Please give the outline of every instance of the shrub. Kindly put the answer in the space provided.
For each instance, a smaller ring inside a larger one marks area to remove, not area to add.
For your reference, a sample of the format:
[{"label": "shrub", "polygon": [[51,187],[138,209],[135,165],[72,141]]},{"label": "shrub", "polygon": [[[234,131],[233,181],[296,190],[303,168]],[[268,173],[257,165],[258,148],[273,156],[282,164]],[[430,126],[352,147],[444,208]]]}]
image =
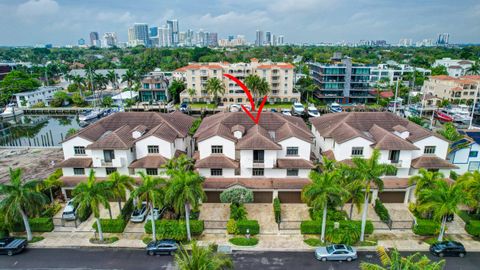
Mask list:
[{"label": "shrub", "polygon": [[230,234],[238,234],[238,230],[236,222],[234,219],[229,219],[226,226],[227,226],[227,232]]},{"label": "shrub", "polygon": [[80,222],[86,221],[90,216],[92,212],[90,208],[89,207],[87,208],[83,211],[78,211],[78,218]]},{"label": "shrub", "polygon": [[304,242],[305,243],[310,246],[315,247],[323,245],[323,244],[320,239],[316,238],[307,238],[309,239],[305,239]]},{"label": "shrub", "polygon": [[[107,233],[122,233],[127,223],[125,220],[121,219],[100,219],[100,223],[102,228],[102,232]],[[93,222],[92,228],[96,230],[98,233],[97,222]]]},{"label": "shrub", "polygon": [[[312,220],[308,220],[306,221],[302,221],[300,227],[302,235],[303,234],[320,234],[321,232],[321,228],[322,222],[320,221]],[[340,228],[347,226],[354,228],[359,232],[360,232],[361,228],[361,221],[343,220],[345,221],[339,221],[339,224]],[[368,234],[372,234],[374,229],[373,224],[370,220],[367,220],[365,229],[365,233]],[[334,221],[331,221],[327,220],[327,230],[334,227]]]},{"label": "shrub", "polygon": [[[181,221],[175,220],[155,220],[156,228],[156,233],[159,238],[165,238],[174,239],[180,241],[187,239],[187,233],[186,228],[185,221],[179,220]],[[204,224],[203,220],[190,220],[190,229],[192,235],[199,235],[203,232],[204,228]],[[152,234],[152,225],[149,219],[144,226],[145,232],[148,234]]]},{"label": "shrub", "polygon": [[[348,220],[347,219],[348,215],[347,214],[344,210],[340,210],[331,209],[327,210],[327,220],[336,221]],[[323,217],[323,211],[316,211],[312,208],[310,208],[309,211],[310,217],[312,220],[316,220],[321,221]]]},{"label": "shrub", "polygon": [[413,229],[413,232],[418,235],[427,236],[436,235],[439,233],[440,229],[440,223],[436,221],[424,219],[417,218],[416,223],[416,224]]},{"label": "shrub", "polygon": [[281,206],[279,198],[278,197],[273,200],[273,209],[276,223],[280,223],[281,221]]},{"label": "shrub", "polygon": [[133,197],[130,197],[124,204],[120,214],[117,218],[119,219],[123,219],[126,222],[128,222],[132,213],[134,209],[133,201]]},{"label": "shrub", "polygon": [[241,187],[237,187],[235,188],[231,188],[224,191],[220,194],[220,201],[223,203],[236,203],[238,204],[249,203],[253,202],[253,193],[251,190]]},{"label": "shrub", "polygon": [[[53,231],[54,227],[52,218],[46,217],[42,217],[38,218],[30,218],[29,221],[30,228],[32,232],[49,232]],[[23,232],[25,231],[25,227],[23,223],[23,221],[20,222],[14,225],[12,231],[15,232]]]},{"label": "shrub", "polygon": [[[198,209],[194,209],[190,211],[189,219],[192,220],[198,220],[200,215],[200,210]],[[185,215],[183,214],[178,218],[183,219],[185,219]]]},{"label": "shrub", "polygon": [[471,220],[466,224],[465,228],[468,233],[473,236],[480,237],[480,220]]},{"label": "shrub", "polygon": [[52,203],[54,204],[50,204],[46,205],[44,210],[42,211],[41,216],[44,217],[48,217],[53,218],[55,215],[62,207],[59,203]]},{"label": "shrub", "polygon": [[257,245],[259,240],[257,238],[253,237],[249,238],[243,237],[237,237],[229,239],[229,242],[233,244],[233,245],[242,246],[252,246]]},{"label": "shrub", "polygon": [[236,223],[238,231],[238,234],[247,234],[247,230],[249,231],[250,235],[255,235],[259,233],[260,228],[259,224],[257,220],[240,220],[236,222]]},{"label": "shrub", "polygon": [[389,213],[387,209],[379,199],[376,199],[374,209],[377,214],[381,220],[385,223],[387,223],[391,220],[390,219]]},{"label": "shrub", "polygon": [[230,219],[239,220],[243,220],[247,218],[247,211],[243,204],[230,203]]}]

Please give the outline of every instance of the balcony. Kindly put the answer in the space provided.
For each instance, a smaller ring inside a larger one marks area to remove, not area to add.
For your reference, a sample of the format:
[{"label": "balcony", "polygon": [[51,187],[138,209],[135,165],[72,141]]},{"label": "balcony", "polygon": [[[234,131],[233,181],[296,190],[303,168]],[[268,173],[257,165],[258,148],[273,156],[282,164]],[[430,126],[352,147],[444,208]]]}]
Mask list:
[{"label": "balcony", "polygon": [[402,166],[402,160],[390,160],[390,164],[398,168],[401,168]]},{"label": "balcony", "polygon": [[265,168],[265,165],[264,160],[254,160],[253,163],[253,168]]},{"label": "balcony", "polygon": [[95,158],[94,160],[93,158],[93,167],[124,167],[126,162],[125,161],[123,158],[117,158],[110,160],[112,161],[107,161],[104,159],[99,158]]}]

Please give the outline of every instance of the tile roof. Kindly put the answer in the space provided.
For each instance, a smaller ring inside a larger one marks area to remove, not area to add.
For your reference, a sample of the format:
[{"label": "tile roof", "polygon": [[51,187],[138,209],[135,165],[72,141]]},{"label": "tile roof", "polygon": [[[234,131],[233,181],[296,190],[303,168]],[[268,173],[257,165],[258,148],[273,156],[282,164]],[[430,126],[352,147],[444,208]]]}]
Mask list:
[{"label": "tile roof", "polygon": [[306,169],[310,169],[314,168],[314,166],[312,162],[308,160],[297,158],[286,158],[284,159],[277,159],[277,166],[278,168],[287,169],[291,168]]},{"label": "tile roof", "polygon": [[224,189],[238,185],[246,188],[253,189],[283,189],[300,190],[306,185],[310,184],[312,182],[307,178],[245,178],[206,178],[203,184],[205,189]]},{"label": "tile roof", "polygon": [[211,154],[211,155],[204,158],[196,161],[195,166],[197,168],[236,168],[240,167],[238,162],[234,160],[229,158],[223,154]]},{"label": "tile roof", "polygon": [[[419,150],[419,148],[406,140],[386,130],[375,124],[374,124],[369,132],[373,137],[376,142],[374,145],[376,149],[377,148],[383,150]],[[398,125],[394,128],[399,129]],[[406,129],[405,127],[405,131],[407,131]]]},{"label": "tile roof", "polygon": [[[70,188],[74,187],[80,183],[86,181],[88,176],[87,175],[83,175],[81,176],[64,176],[60,177],[60,179],[64,185],[64,187],[70,187]],[[136,184],[140,184],[142,180],[141,179],[141,178],[137,176],[133,176],[132,178],[134,179]],[[108,180],[108,177],[95,177],[98,182]]]},{"label": "tile roof", "polygon": [[331,160],[335,160],[334,161],[336,160],[333,150],[329,150],[321,153],[323,155],[321,156],[325,156],[327,159]]},{"label": "tile roof", "polygon": [[419,157],[411,160],[411,167],[414,168],[418,169],[422,168],[429,169],[438,169],[442,168],[449,169],[454,169],[458,168],[458,167],[445,160],[438,157],[434,155],[423,155]]},{"label": "tile roof", "polygon": [[260,150],[264,149],[265,150],[280,150],[282,149],[281,145],[277,144],[265,129],[259,125],[255,125],[248,129],[246,135],[239,139],[236,145],[236,149],[245,150]]},{"label": "tile roof", "polygon": [[55,165],[56,168],[90,168],[92,165],[92,158],[70,158],[68,159],[63,161]]},{"label": "tile roof", "polygon": [[128,167],[131,168],[159,168],[163,165],[167,163],[168,159],[160,155],[148,155],[144,157],[136,160],[131,163]]},{"label": "tile roof", "polygon": [[132,130],[130,126],[124,125],[113,131],[107,131],[96,141],[86,147],[86,149],[130,149],[133,145],[135,140],[132,136]]}]

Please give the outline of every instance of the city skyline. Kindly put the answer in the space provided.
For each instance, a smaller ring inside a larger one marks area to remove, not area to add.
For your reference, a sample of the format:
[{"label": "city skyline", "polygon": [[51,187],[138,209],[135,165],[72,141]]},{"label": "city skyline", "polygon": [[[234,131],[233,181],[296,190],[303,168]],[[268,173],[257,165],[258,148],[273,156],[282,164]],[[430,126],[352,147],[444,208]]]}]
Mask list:
[{"label": "city skyline", "polygon": [[247,0],[240,3],[233,1],[187,1],[179,3],[161,3],[151,0],[142,0],[133,2],[105,0],[100,3],[92,0],[81,1],[31,0],[14,1],[10,0],[0,0],[0,7],[5,13],[0,19],[1,27],[0,46],[20,46],[51,43],[55,45],[75,45],[80,38],[89,41],[89,32],[98,32],[101,38],[104,33],[116,32],[119,42],[127,42],[128,28],[137,22],[147,22],[149,26],[163,26],[167,20],[176,19],[180,20],[180,31],[204,29],[218,34],[219,39],[234,35],[244,35],[250,43],[255,43],[256,30],[286,36],[285,43],[312,43],[369,40],[385,40],[389,43],[396,44],[402,39],[422,40],[431,39],[435,41],[439,33],[450,33],[450,43],[480,43],[480,26],[477,22],[480,12],[480,4],[472,0],[459,1],[453,5],[445,0],[430,2],[425,4],[410,0],[401,2],[372,0],[363,0],[352,3],[342,0],[338,1],[320,0],[287,0],[277,3],[260,0]]}]

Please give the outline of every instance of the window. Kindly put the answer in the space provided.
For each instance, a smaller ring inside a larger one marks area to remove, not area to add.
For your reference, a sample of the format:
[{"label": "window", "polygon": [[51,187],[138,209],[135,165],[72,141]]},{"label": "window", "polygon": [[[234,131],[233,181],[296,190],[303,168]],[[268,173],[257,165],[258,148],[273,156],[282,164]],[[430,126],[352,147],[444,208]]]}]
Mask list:
[{"label": "window", "polygon": [[113,168],[107,167],[106,170],[106,174],[109,175],[112,173],[116,172],[117,170],[117,168]]},{"label": "window", "polygon": [[478,157],[478,151],[470,151],[469,156],[470,157],[474,158],[477,157]]},{"label": "window", "polygon": [[113,159],[115,159],[114,150],[106,150],[102,151],[104,152],[104,161],[107,162],[112,162]]},{"label": "window", "polygon": [[213,168],[209,171],[211,171],[211,176],[222,176],[223,172],[223,170],[221,170],[223,169]]},{"label": "window", "polygon": [[435,154],[436,146],[425,146],[424,150],[424,154]]},{"label": "window", "polygon": [[287,176],[298,176],[298,174],[299,170],[297,169],[287,169]]},{"label": "window", "polygon": [[212,145],[211,148],[211,153],[219,153],[219,154],[223,153],[223,146],[221,145]]},{"label": "window", "polygon": [[74,154],[77,155],[84,155],[86,154],[85,149],[85,147],[83,146],[74,146]]},{"label": "window", "polygon": [[74,168],[74,175],[85,175],[85,169],[83,168]]},{"label": "window", "polygon": [[159,152],[159,146],[157,145],[149,145],[147,146],[148,150],[148,153],[151,154],[158,154]]},{"label": "window", "polygon": [[399,163],[400,150],[391,150],[389,153],[389,159],[391,162],[392,163]]},{"label": "window", "polygon": [[264,150],[253,150],[253,162],[256,163],[264,163]]},{"label": "window", "polygon": [[473,161],[469,163],[468,170],[471,171],[475,171],[479,169],[480,163],[479,161]]},{"label": "window", "polygon": [[149,175],[158,175],[158,169],[156,168],[146,168],[146,174]]},{"label": "window", "polygon": [[252,175],[255,176],[264,176],[264,169],[262,168],[253,168],[252,171]]},{"label": "window", "polygon": [[352,147],[351,157],[352,156],[363,156],[363,147]]},{"label": "window", "polygon": [[286,151],[286,155],[289,156],[297,156],[298,154],[298,147],[287,147]]}]

